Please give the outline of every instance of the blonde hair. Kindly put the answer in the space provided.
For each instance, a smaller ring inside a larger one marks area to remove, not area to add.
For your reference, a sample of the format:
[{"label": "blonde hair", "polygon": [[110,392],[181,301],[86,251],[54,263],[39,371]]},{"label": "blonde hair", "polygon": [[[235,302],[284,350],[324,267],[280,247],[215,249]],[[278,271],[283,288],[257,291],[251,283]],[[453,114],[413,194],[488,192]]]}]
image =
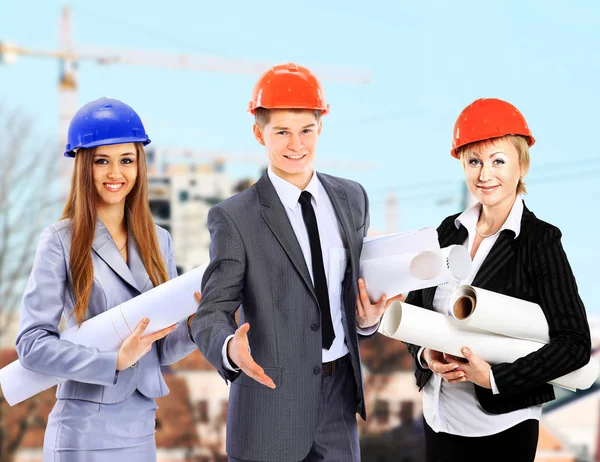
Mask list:
[{"label": "blonde hair", "polygon": [[491,138],[468,144],[457,149],[457,153],[464,166],[465,157],[472,152],[487,148],[497,145],[501,141],[505,140],[510,142],[515,148],[517,150],[519,163],[521,169],[522,175],[517,185],[517,194],[527,194],[526,187],[524,180],[524,177],[528,171],[530,166],[530,158],[528,141],[526,137],[519,135],[506,135],[501,137]]},{"label": "blonde hair", "polygon": [[[262,130],[266,124],[270,123],[270,109],[259,107],[256,108],[254,113],[255,117],[255,121],[258,127]],[[304,109],[289,108],[289,109],[286,108],[288,111],[297,113],[298,112],[308,111],[314,113],[316,118],[317,122],[321,119],[322,114],[322,110]]]}]

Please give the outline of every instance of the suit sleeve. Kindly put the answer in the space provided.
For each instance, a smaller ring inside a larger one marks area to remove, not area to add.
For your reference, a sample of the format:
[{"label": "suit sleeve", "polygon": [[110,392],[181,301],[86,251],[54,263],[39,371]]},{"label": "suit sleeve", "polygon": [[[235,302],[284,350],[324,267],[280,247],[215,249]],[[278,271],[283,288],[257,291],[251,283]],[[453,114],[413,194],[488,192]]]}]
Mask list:
[{"label": "suit sleeve", "polygon": [[[174,331],[156,342],[157,351],[161,365],[167,365],[175,363],[195,350],[196,346],[189,334],[187,320],[180,321]],[[170,280],[178,276],[174,256],[172,241],[170,234],[167,231],[167,269]],[[192,297],[195,295],[191,292],[188,296]],[[200,286],[197,290],[200,291]]]},{"label": "suit sleeve", "polygon": [[42,233],[37,248],[32,270],[24,294],[21,307],[19,330],[16,342],[16,348],[21,365],[27,369],[44,374],[75,381],[112,387],[117,381],[116,365],[118,352],[102,352],[95,348],[86,347],[64,340],[60,340],[58,327],[64,308],[65,293],[67,292],[68,276],[64,249],[58,233],[51,225]]},{"label": "suit sleeve", "polygon": [[202,300],[192,323],[192,334],[196,344],[204,356],[217,370],[222,377],[233,382],[241,372],[235,372],[224,368],[222,358],[222,348],[227,337],[234,334],[238,326],[235,320],[235,313],[242,302],[246,267],[245,250],[240,233],[230,217],[218,204],[210,210],[208,216],[208,226],[211,238],[210,251],[210,263],[205,271],[202,283]]},{"label": "suit sleeve", "polygon": [[579,295],[575,279],[560,240],[561,234],[557,228],[552,228],[545,231],[541,239],[532,244],[532,251],[529,255],[535,291],[549,326],[550,343],[538,350],[512,363],[503,363],[491,367],[500,394],[508,395],[532,389],[584,366],[589,362],[591,349],[591,338],[584,305]]},{"label": "suit sleeve", "polygon": [[[370,218],[369,201],[368,196],[365,189],[360,185],[359,185],[363,193],[364,199],[364,208],[365,210],[364,217],[363,238],[367,236],[370,225]],[[378,323],[375,328],[364,329],[357,326],[357,333],[359,340],[364,340],[370,338],[375,335],[379,326]]]}]

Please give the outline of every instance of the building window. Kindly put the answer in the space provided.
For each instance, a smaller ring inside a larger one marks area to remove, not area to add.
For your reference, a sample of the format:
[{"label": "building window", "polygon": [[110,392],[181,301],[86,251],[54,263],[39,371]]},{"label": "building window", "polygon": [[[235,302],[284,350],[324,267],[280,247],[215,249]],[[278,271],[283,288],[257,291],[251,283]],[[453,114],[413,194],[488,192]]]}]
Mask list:
[{"label": "building window", "polygon": [[409,424],[413,421],[414,417],[414,401],[402,401],[400,404],[399,418],[400,417],[401,424]]},{"label": "building window", "polygon": [[390,410],[389,401],[379,399],[375,401],[374,411],[373,411],[376,422],[380,424],[389,424]]},{"label": "building window", "polygon": [[208,423],[209,419],[208,406],[208,401],[206,400],[200,400],[196,405],[196,414],[197,422],[200,423]]}]

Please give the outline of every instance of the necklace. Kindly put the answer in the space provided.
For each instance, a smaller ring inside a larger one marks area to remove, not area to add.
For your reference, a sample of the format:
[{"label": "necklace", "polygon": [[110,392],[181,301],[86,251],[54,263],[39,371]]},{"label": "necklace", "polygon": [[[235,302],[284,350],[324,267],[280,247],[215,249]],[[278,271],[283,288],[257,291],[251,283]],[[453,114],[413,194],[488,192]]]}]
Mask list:
[{"label": "necklace", "polygon": [[122,247],[118,249],[120,253],[122,251],[127,243],[127,238],[126,238],[124,243]]},{"label": "necklace", "polygon": [[482,234],[478,229],[476,224],[475,229],[476,233],[483,238],[485,238],[490,237],[498,233],[501,230],[497,230],[496,232],[489,234]]}]

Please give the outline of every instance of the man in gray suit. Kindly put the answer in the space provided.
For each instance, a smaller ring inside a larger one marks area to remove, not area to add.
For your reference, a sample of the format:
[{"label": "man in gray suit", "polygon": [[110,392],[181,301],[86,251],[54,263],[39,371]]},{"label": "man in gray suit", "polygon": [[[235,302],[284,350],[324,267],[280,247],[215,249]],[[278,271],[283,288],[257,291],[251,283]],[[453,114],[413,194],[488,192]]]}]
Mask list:
[{"label": "man in gray suit", "polygon": [[[212,208],[207,218],[211,236],[210,262],[202,282],[202,301],[192,323],[193,337],[200,350],[226,381],[231,381],[227,427],[227,452],[231,461],[360,461],[356,413],[366,418],[358,339],[373,334],[386,305],[385,296],[374,305],[369,300],[363,283],[358,281],[359,256],[369,225],[368,199],[365,191],[358,183],[314,172],[312,165],[322,125],[320,116],[329,110],[321,86],[308,69],[290,63],[273,67],[260,78],[254,89],[249,111],[255,115],[254,133],[269,155],[269,168],[254,186]],[[234,316],[241,304],[241,324],[239,328]]]}]

